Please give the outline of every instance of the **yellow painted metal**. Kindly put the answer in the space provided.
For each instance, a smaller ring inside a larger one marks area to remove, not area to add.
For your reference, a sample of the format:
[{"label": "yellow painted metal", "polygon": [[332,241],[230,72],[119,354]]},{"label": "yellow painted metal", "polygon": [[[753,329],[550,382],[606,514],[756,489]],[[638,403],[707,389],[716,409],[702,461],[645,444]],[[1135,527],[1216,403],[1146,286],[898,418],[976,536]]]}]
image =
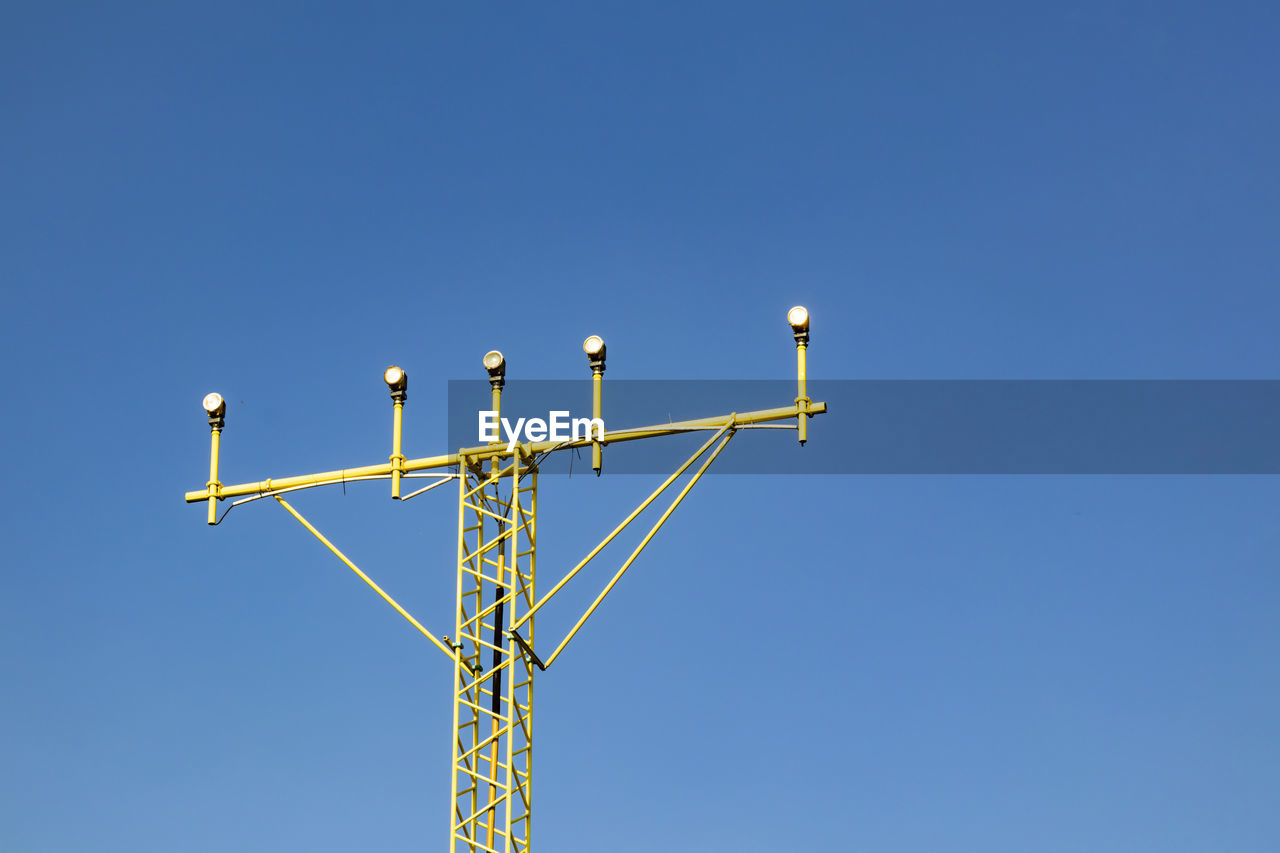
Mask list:
[{"label": "yellow painted metal", "polygon": [[277,495],[275,499],[296,519],[357,575],[429,640],[450,658],[455,658],[455,653],[423,626],[366,574],[360,569],[341,551],[285,500]]},{"label": "yellow painted metal", "polygon": [[[391,473],[390,462],[377,465],[371,465],[220,487],[219,498],[227,498],[261,494],[281,489],[341,482],[345,479],[362,476],[384,476]],[[730,415],[719,416],[633,428],[607,431],[602,444],[606,446],[613,443],[686,433],[691,431],[719,429],[729,422]],[[455,466],[463,456],[478,464],[496,457],[506,458],[512,455],[500,441],[494,444],[465,448],[455,453],[406,460],[403,472],[414,472]],[[741,413],[734,420],[736,427],[796,418],[805,410],[810,416],[826,412],[826,402],[811,402],[802,410],[799,405]],[[527,456],[555,450],[589,446],[593,438],[584,437],[566,442],[543,441],[520,445],[517,451]],[[207,490],[186,492],[184,498],[189,503],[206,500],[209,496]]]},{"label": "yellow painted metal", "polygon": [[[489,744],[489,770],[490,780],[488,788],[488,801],[489,807],[486,812],[486,844],[492,849],[494,845],[493,833],[497,810],[498,788],[497,777],[499,773],[497,761],[500,736],[499,717],[495,715],[491,719],[491,734]],[[506,573],[505,556],[500,546],[497,569],[497,582],[500,586],[504,582]],[[498,632],[500,628],[497,623],[498,617],[495,610],[495,624],[493,648],[497,647],[499,640]],[[492,464],[496,468],[498,464],[495,460]],[[493,691],[499,688],[491,687]]]},{"label": "yellow painted metal", "polygon": [[675,510],[729,442],[735,433],[731,430],[720,442],[711,454],[680,492],[671,504],[636,547],[631,554],[561,642],[545,661],[546,668],[551,665],[598,607],[661,527]]},{"label": "yellow painted metal", "polygon": [[[501,411],[501,385],[494,383],[491,386],[491,409],[494,413],[496,417],[500,417]],[[501,441],[495,441],[490,444],[501,444]]]},{"label": "yellow painted metal", "polygon": [[[602,419],[602,371],[593,371],[592,381],[593,389],[592,415],[593,419]],[[602,467],[602,446],[600,441],[596,440],[592,442],[592,467],[598,477],[601,473]]]},{"label": "yellow painted metal", "polygon": [[[566,442],[532,442],[509,449],[502,440],[437,456],[407,459],[402,452],[403,400],[395,401],[391,455],[387,463],[227,486],[218,481],[220,429],[213,429],[209,480],[204,490],[185,493],[187,502],[208,501],[210,524],[214,524],[218,499],[274,497],[290,514],[453,662],[451,753],[450,852],[529,853],[531,830],[533,672],[555,661],[740,429],[795,418],[801,443],[807,438],[807,419],[826,410],[826,404],[808,400],[805,343],[797,343],[798,394],[792,406],[611,431],[602,440],[593,434]],[[456,602],[453,637],[436,638],[280,496],[280,492],[358,479],[390,478],[393,498],[400,499],[401,479],[424,471],[455,466],[459,483]],[[541,599],[536,594],[537,459],[546,452],[591,446],[593,469],[600,472],[603,447],[611,443],[682,434],[693,431],[711,432],[710,438]],[[711,452],[544,663],[534,655],[536,613],[703,455]],[[592,417],[602,417],[600,372],[593,372]],[[501,381],[492,385],[492,408],[500,413]]]},{"label": "yellow painted metal", "polygon": [[696,461],[730,428],[726,425],[713,435],[691,456],[621,522],[547,593],[531,607],[528,613],[514,624],[513,628],[517,630],[554,596],[639,515]]},{"label": "yellow painted metal", "polygon": [[497,851],[501,853],[524,853],[529,849],[532,758],[531,722],[533,667],[510,636],[514,621],[534,603],[536,563],[537,473],[525,456],[517,456],[506,466],[495,456],[487,470],[464,457],[460,470],[457,601],[455,626],[458,648],[454,674],[450,851]]},{"label": "yellow painted metal", "polygon": [[[534,669],[532,663],[522,656],[521,661],[528,675],[524,690],[525,706],[519,710],[513,704],[513,710],[518,710],[524,744],[521,750],[512,752],[513,776],[519,782],[520,770],[514,766],[518,755],[524,766],[524,787],[517,785],[517,791],[522,793],[524,813],[525,844],[523,853],[529,853],[532,833],[531,796],[533,771],[531,719],[534,687],[533,678]],[[531,472],[528,492],[530,507],[526,521],[528,525],[530,546],[526,555],[529,581],[522,593],[525,603],[530,606],[536,599],[536,522],[538,510],[538,471],[535,466]],[[534,641],[534,625],[530,623],[527,630],[530,644]]]},{"label": "yellow painted metal", "polygon": [[392,498],[397,500],[401,498],[400,490],[403,467],[406,460],[402,453],[402,433],[403,401],[398,399],[394,401],[392,448],[392,453],[389,459],[391,466],[391,480]]},{"label": "yellow painted metal", "polygon": [[[468,469],[468,461],[464,457],[460,464],[457,527],[459,533],[457,543],[456,562],[458,567],[457,576],[454,639],[446,638],[453,646],[454,671],[453,678],[453,718],[450,732],[451,742],[450,748],[451,754],[456,755],[461,744],[458,734],[460,730],[460,703],[458,699],[462,689],[464,665],[469,673],[472,669],[463,663],[461,652],[463,645],[460,639],[462,633],[463,613],[463,574],[461,567],[463,562],[465,519],[464,509],[466,504],[467,478],[462,472]],[[454,838],[456,834],[455,813],[460,793],[458,785],[459,777],[458,772],[451,772],[451,793],[449,807],[450,840],[448,850],[455,851]]]},{"label": "yellow painted metal", "polygon": [[213,525],[217,523],[217,501],[220,497],[220,485],[218,477],[221,429],[215,426],[211,428],[210,471],[205,493],[208,503],[208,524]]},{"label": "yellow painted metal", "polygon": [[795,400],[798,412],[797,419],[798,439],[800,444],[804,445],[807,440],[807,422],[809,418],[808,412],[815,410],[810,406],[810,401],[807,395],[806,344],[802,342],[797,342],[798,393]]}]

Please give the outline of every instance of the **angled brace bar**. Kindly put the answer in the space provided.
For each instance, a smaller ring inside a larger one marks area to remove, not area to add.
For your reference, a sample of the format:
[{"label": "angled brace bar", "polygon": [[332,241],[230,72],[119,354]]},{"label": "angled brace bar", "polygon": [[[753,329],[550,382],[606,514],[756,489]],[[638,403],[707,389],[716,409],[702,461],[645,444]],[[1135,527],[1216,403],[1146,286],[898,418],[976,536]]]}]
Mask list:
[{"label": "angled brace bar", "polygon": [[729,431],[716,447],[646,535],[558,646],[546,660],[544,670],[552,664],[612,589],[665,522],[671,515],[714,461],[735,434],[731,421],[726,427]]},{"label": "angled brace bar", "polygon": [[[400,499],[405,501],[429,491],[438,487],[444,485],[458,476],[450,473],[449,475],[442,475],[435,483],[414,491]],[[402,475],[402,477],[410,477],[414,475]]]},{"label": "angled brace bar", "polygon": [[509,635],[513,638],[524,654],[527,654],[533,663],[541,670],[546,671],[546,666],[531,647],[517,631],[513,629],[508,631]]},{"label": "angled brace bar", "polygon": [[595,557],[697,460],[722,436],[733,427],[731,420],[709,438],[691,457],[673,473],[572,569],[547,593],[520,618],[513,624],[513,629],[520,628],[545,604],[565,586],[571,579]]},{"label": "angled brace bar", "polygon": [[451,659],[456,662],[458,658],[458,652],[448,647],[423,626],[398,603],[387,594],[382,588],[360,569],[300,514],[286,501],[277,494],[274,499],[328,548],[336,556],[361,578],[381,597],[406,619],[421,633]]}]

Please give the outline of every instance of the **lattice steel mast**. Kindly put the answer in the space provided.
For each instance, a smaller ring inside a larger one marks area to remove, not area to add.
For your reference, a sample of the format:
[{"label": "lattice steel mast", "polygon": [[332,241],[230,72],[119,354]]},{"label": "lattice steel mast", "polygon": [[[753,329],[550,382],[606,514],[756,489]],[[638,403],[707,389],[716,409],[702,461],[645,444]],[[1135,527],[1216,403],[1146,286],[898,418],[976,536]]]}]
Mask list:
[{"label": "lattice steel mast", "polygon": [[[210,475],[205,489],[185,494],[187,503],[207,502],[209,525],[218,525],[217,502],[231,500],[222,517],[237,505],[271,496],[451,660],[453,670],[451,751],[450,852],[527,853],[531,847],[533,673],[551,665],[738,431],[794,418],[800,444],[807,440],[807,418],[826,412],[826,404],[808,399],[806,383],[809,318],[806,309],[797,306],[787,314],[797,345],[798,394],[791,406],[585,435],[571,440],[479,445],[446,455],[409,459],[401,453],[402,421],[408,375],[396,365],[383,374],[393,401],[392,452],[387,463],[236,485],[223,485],[219,479],[220,436],[225,422],[226,402],[215,392],[203,400],[211,431]],[[457,583],[453,634],[439,637],[423,626],[306,519],[282,495],[323,485],[390,479],[392,499],[406,500],[456,479],[458,488]],[[711,437],[540,599],[536,584],[538,463],[549,453],[591,446],[593,470],[600,474],[605,445],[691,432],[710,431]],[[536,653],[535,614],[665,491],[700,460],[700,465],[581,617],[544,660]],[[592,369],[593,418],[600,418],[605,345],[594,335],[583,344]],[[500,412],[506,361],[494,350],[483,358],[491,383],[492,411]],[[404,479],[431,479],[431,483],[404,496],[401,492]]]}]

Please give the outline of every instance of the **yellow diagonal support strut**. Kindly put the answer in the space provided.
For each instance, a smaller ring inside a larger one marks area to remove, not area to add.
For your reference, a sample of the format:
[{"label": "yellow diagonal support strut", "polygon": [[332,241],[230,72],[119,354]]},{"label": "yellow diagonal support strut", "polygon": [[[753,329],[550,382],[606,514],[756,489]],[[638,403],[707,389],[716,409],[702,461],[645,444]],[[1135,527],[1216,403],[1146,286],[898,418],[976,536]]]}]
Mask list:
[{"label": "yellow diagonal support strut", "polygon": [[609,593],[662,526],[679,505],[736,433],[731,429],[720,442],[705,461],[638,545],[609,582],[545,662],[545,668],[551,665]]},{"label": "yellow diagonal support strut", "polygon": [[726,424],[712,436],[618,525],[596,546],[521,618],[515,622],[514,628],[518,629],[554,596],[634,520],[719,439],[730,429],[730,425]]},{"label": "yellow diagonal support strut", "polygon": [[455,652],[423,626],[373,580],[358,567],[286,501],[277,495],[275,499],[296,519],[334,554],[373,589],[381,597],[445,654],[451,660],[456,660]]}]

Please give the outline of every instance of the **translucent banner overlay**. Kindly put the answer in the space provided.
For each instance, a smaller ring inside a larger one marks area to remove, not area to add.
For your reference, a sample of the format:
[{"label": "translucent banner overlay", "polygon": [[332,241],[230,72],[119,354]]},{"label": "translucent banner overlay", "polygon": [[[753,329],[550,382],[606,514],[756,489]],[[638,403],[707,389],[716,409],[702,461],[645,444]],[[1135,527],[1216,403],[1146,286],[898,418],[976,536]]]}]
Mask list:
[{"label": "translucent banner overlay", "polygon": [[[1175,381],[1015,380],[810,380],[809,398],[827,403],[827,413],[810,418],[807,446],[799,446],[795,429],[744,429],[727,447],[708,473],[766,474],[1280,474],[1280,380],[1179,380]],[[620,380],[603,382],[603,420],[608,431],[794,405],[794,380]],[[591,381],[583,380],[511,380],[502,394],[502,415],[514,425],[517,418],[547,419],[556,410],[578,419],[591,416]],[[604,449],[604,472],[618,474],[669,473],[710,436],[707,432],[616,443]],[[448,386],[448,437],[451,449],[478,446],[478,413],[491,407],[488,381],[452,380]],[[590,450],[562,450],[545,458],[542,472],[590,474]],[[509,436],[498,427],[504,445]]]}]

